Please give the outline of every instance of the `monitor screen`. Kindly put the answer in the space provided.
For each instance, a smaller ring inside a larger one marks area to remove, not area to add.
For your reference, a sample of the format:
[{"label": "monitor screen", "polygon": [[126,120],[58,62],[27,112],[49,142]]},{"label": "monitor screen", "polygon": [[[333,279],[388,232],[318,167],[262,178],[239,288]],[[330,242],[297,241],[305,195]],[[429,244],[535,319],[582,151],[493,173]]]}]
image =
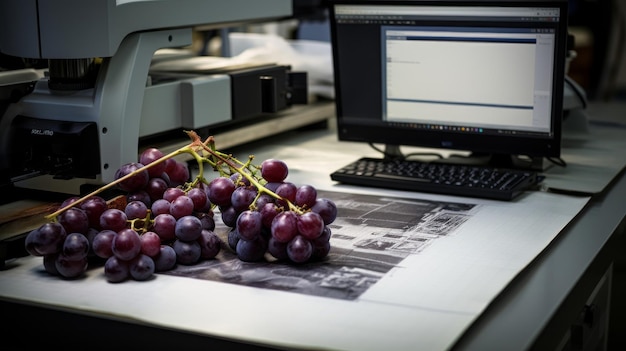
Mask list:
[{"label": "monitor screen", "polygon": [[384,144],[389,147],[412,146],[470,151],[477,155],[492,155],[491,160],[507,160],[511,157],[526,156],[533,158],[560,157],[560,152],[564,75],[567,29],[567,1],[436,1],[330,0],[330,22],[334,65],[338,136],[340,140]]}]

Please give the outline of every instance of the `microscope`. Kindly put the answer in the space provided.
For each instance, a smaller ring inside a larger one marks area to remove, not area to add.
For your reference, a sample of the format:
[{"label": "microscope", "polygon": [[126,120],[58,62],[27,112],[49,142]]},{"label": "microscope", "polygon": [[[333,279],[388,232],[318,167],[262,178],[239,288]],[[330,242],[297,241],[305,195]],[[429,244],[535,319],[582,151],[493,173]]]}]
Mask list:
[{"label": "microscope", "polygon": [[[46,70],[29,69],[3,73],[11,74],[14,79],[10,84],[0,78],[0,89],[11,90],[0,112],[0,170],[3,182],[19,187],[78,194],[84,184],[99,185],[113,181],[116,170],[123,164],[137,161],[140,138],[170,130],[197,129],[233,119],[232,96],[232,74],[192,75],[158,84],[151,81],[150,68],[159,49],[189,47],[195,27],[216,28],[288,18],[292,13],[292,0],[60,0],[2,0],[0,4],[0,52],[11,57],[45,60],[49,63]],[[261,75],[270,77],[275,67],[263,67]],[[284,84],[287,79],[279,75],[278,83]],[[281,95],[275,86],[273,95]]]}]

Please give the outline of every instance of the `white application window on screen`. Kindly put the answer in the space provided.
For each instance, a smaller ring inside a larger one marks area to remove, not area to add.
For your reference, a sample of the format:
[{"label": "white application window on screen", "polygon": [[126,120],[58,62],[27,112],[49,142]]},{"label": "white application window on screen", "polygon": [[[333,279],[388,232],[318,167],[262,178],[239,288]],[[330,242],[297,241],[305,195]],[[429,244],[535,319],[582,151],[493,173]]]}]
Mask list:
[{"label": "white application window on screen", "polygon": [[549,131],[550,127],[552,70],[552,53],[554,49],[554,33],[535,31],[530,29],[503,31],[499,29],[454,28],[450,29],[433,27],[413,28],[383,27],[382,32],[384,54],[383,81],[385,116],[386,121],[480,126],[492,128],[521,129]]}]

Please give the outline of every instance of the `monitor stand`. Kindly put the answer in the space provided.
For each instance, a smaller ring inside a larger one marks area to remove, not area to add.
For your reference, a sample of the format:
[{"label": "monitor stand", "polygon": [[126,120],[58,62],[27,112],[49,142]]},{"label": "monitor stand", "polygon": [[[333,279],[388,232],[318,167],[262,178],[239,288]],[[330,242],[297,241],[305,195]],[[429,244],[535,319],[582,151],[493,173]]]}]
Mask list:
[{"label": "monitor stand", "polygon": [[[457,164],[467,165],[486,166],[537,171],[541,172],[547,168],[543,157],[529,157],[507,154],[500,154],[478,153],[474,152],[469,155],[457,155],[453,154],[447,157],[432,160],[429,162],[435,162]],[[403,159],[404,156],[400,149],[399,145],[385,145],[384,159]]]}]

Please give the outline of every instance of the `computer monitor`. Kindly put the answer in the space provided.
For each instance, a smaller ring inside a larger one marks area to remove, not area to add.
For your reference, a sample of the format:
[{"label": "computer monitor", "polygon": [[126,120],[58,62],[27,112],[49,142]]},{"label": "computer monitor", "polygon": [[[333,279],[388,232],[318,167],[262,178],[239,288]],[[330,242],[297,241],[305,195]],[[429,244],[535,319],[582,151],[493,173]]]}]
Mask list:
[{"label": "computer monitor", "polygon": [[500,167],[517,167],[542,168],[543,160],[559,158],[561,151],[561,133],[567,30],[567,1],[516,0],[512,1],[440,1],[328,0],[332,48],[333,52],[336,113],[339,140],[384,144],[388,155],[397,156],[400,146],[411,146],[468,151],[474,156],[464,160],[490,163]]}]

